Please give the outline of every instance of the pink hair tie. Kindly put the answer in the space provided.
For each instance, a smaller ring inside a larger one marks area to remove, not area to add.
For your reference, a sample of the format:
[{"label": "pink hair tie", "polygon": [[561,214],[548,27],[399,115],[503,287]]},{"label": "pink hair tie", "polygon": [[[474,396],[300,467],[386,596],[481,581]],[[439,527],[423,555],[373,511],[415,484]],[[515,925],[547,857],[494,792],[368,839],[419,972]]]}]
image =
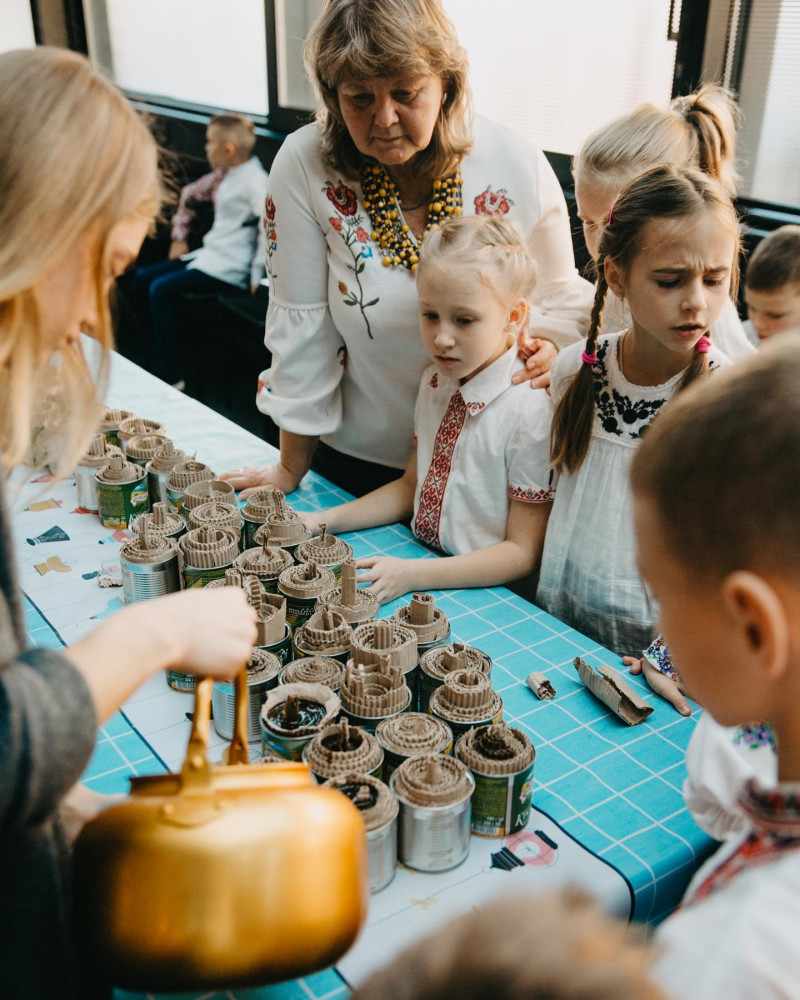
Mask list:
[{"label": "pink hair tie", "polygon": [[709,337],[703,334],[696,343],[695,350],[697,353],[704,354],[708,353],[711,346],[711,341]]},{"label": "pink hair tie", "polygon": [[597,353],[596,351],[590,354],[585,349],[582,354],[582,361],[584,364],[593,365],[597,362]]},{"label": "pink hair tie", "polygon": [[619,198],[619,194],[617,194],[612,203],[609,210],[607,220],[607,225],[611,225],[612,221],[613,213]]}]

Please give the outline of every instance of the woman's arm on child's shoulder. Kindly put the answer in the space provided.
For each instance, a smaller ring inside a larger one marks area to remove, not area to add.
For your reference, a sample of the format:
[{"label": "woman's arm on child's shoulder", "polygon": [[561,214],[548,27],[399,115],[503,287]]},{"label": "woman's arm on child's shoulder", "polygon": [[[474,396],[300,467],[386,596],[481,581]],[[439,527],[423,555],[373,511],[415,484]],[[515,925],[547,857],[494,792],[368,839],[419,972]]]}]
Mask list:
[{"label": "woman's arm on child's shoulder", "polygon": [[408,520],[413,512],[414,495],[416,487],[416,447],[414,449],[405,470],[399,478],[359,498],[341,505],[317,512],[298,512],[306,525],[314,534],[319,533],[321,524],[325,523],[327,532],[335,534],[364,529]]},{"label": "woman's arm on child's shoulder", "polygon": [[510,500],[505,540],[466,554],[437,558],[403,559],[386,555],[358,560],[358,568],[368,570],[359,577],[359,582],[369,582],[371,591],[383,604],[402,594],[416,590],[486,587],[504,584],[531,574],[539,565],[552,502],[534,503]]}]

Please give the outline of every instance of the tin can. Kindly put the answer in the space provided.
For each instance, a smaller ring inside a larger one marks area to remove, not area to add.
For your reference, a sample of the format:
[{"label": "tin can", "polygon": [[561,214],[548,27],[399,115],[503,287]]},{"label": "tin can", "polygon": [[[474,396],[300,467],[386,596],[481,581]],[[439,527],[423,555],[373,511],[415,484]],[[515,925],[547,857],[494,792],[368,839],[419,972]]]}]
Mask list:
[{"label": "tin can", "polygon": [[97,472],[108,464],[114,456],[122,457],[122,452],[118,447],[108,444],[104,434],[96,434],[86,452],[79,460],[75,467],[74,471],[76,482],[78,505],[85,510],[99,512],[99,492],[96,476]]},{"label": "tin can", "polygon": [[168,686],[174,690],[186,693],[193,693],[197,685],[197,676],[174,670],[166,670],[166,677]]},{"label": "tin can", "polygon": [[159,502],[169,506],[167,494],[167,482],[174,468],[186,460],[184,452],[176,449],[170,439],[166,438],[157,452],[150,460],[145,463],[145,468],[147,473],[148,487],[152,504]]},{"label": "tin can", "polygon": [[342,616],[333,610],[326,609],[321,611],[315,611],[305,624],[295,630],[293,640],[296,658],[319,655],[331,657],[345,664],[350,656],[350,644],[352,633],[350,626]]},{"label": "tin can", "polygon": [[[303,750],[310,741],[336,718],[339,712],[340,704],[339,698],[327,686],[316,684],[295,683],[286,685],[279,685],[268,692],[260,713],[260,723],[263,748],[281,758],[301,762]],[[297,713],[293,719],[289,720],[287,711],[293,698],[297,707]]]},{"label": "tin can", "polygon": [[396,609],[391,619],[412,630],[417,637],[417,650],[420,657],[432,649],[449,643],[451,636],[450,624],[446,614],[436,606],[434,596],[428,593],[414,593],[410,604]]},{"label": "tin can", "polygon": [[314,613],[317,599],[322,592],[332,588],[336,582],[332,571],[323,567],[317,567],[313,562],[289,567],[281,573],[278,582],[278,592],[287,598],[287,622],[293,631],[303,625]]},{"label": "tin can", "polygon": [[392,775],[390,785],[399,802],[399,823],[398,854],[400,861],[409,867],[424,872],[446,871],[461,864],[469,854],[471,801],[475,786],[474,779],[468,769],[456,758],[437,755],[419,755],[404,762]]},{"label": "tin can", "polygon": [[[248,707],[247,740],[252,743],[261,739],[260,711],[269,691],[278,686],[281,666],[280,661],[273,655],[264,650],[254,649],[248,668]],[[212,707],[214,726],[219,735],[228,740],[233,740],[235,725],[235,691],[233,682],[215,681],[212,687]]]},{"label": "tin can", "polygon": [[100,522],[107,528],[128,528],[132,516],[149,510],[149,498],[144,469],[125,461],[120,457],[114,457],[110,463],[96,473]]},{"label": "tin can", "polygon": [[132,412],[118,409],[107,408],[100,423],[99,432],[103,434],[108,444],[119,447],[120,443],[118,435],[119,428],[121,423],[134,417],[135,416]]},{"label": "tin can", "polygon": [[345,718],[338,722],[334,722],[327,726],[307,744],[302,753],[302,760],[309,765],[313,774],[320,783],[342,774],[351,773],[365,773],[380,779],[384,754],[374,735],[357,727],[351,726]]},{"label": "tin can", "polygon": [[180,539],[179,543],[183,556],[183,577],[186,588],[202,587],[215,580],[224,579],[226,571],[231,567],[238,552],[238,535],[229,529],[205,527],[190,531]]},{"label": "tin can", "polygon": [[456,741],[470,729],[497,723],[502,719],[503,705],[501,696],[492,689],[490,680],[485,674],[475,670],[461,670],[447,676],[443,685],[435,691],[430,701],[429,712],[447,723],[452,730]]},{"label": "tin can", "polygon": [[392,774],[405,760],[423,753],[434,753],[449,754],[453,747],[453,735],[449,726],[443,721],[430,715],[416,712],[408,712],[379,723],[376,729],[376,737],[384,752],[383,780],[388,782]]},{"label": "tin can", "polygon": [[341,663],[329,657],[316,655],[311,657],[296,659],[285,666],[281,674],[281,683],[303,682],[324,684],[336,693],[340,690],[344,674],[344,669]]},{"label": "tin can", "polygon": [[181,590],[181,580],[179,564],[179,551],[177,545],[171,540],[148,531],[144,536],[137,536],[123,544],[120,551],[120,561],[123,590],[126,605],[163,596]]},{"label": "tin can", "polygon": [[371,775],[350,772],[325,781],[325,787],[335,788],[347,796],[360,811],[367,833],[369,886],[372,894],[377,893],[391,882],[395,874],[397,862],[397,821],[399,809],[396,797],[384,782]]},{"label": "tin can", "polygon": [[276,656],[284,667],[293,660],[292,636],[290,627],[286,623],[285,628],[284,637],[279,641],[275,643],[260,647]]},{"label": "tin can", "polygon": [[535,756],[535,750],[526,733],[501,724],[473,729],[462,737],[457,744],[455,754],[469,769],[475,781],[475,790],[472,800],[471,829],[476,834],[489,837],[503,837],[521,830],[528,821],[531,810]]},{"label": "tin can", "polygon": [[323,566],[332,570],[335,577],[337,586],[341,584],[343,562],[353,558],[353,549],[348,543],[341,539],[327,533],[326,524],[321,524],[319,537],[303,542],[297,546],[295,557],[298,562],[312,562],[319,566]]},{"label": "tin can", "polygon": [[282,548],[264,545],[256,547],[246,548],[236,559],[234,565],[244,572],[256,575],[267,593],[278,593],[278,580],[282,572],[293,565],[293,560],[290,554]]},{"label": "tin can", "polygon": [[164,433],[146,433],[130,437],[125,444],[125,450],[126,458],[133,463],[145,467],[163,446],[167,439]]},{"label": "tin can", "polygon": [[435,690],[443,685],[445,677],[454,670],[465,669],[475,669],[485,673],[487,677],[491,676],[492,661],[490,656],[479,649],[455,641],[452,645],[442,644],[428,651],[420,657],[419,711],[425,712],[429,711],[430,700]]}]

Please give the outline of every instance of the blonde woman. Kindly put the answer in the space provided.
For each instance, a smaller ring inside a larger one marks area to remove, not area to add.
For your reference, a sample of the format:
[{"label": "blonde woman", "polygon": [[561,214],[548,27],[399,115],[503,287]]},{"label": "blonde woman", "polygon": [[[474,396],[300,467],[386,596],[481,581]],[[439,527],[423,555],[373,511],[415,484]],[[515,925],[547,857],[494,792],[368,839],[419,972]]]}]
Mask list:
[{"label": "blonde woman", "polygon": [[[260,375],[257,405],[281,427],[281,461],[274,466],[230,472],[227,477],[238,490],[270,485],[291,493],[311,465],[352,492],[363,493],[396,478],[412,452],[414,402],[419,381],[428,360],[418,334],[414,270],[424,232],[452,215],[502,215],[517,223],[539,268],[539,281],[531,304],[530,333],[562,345],[583,336],[591,308],[591,289],[575,269],[567,209],[560,186],[543,153],[515,133],[483,118],[472,119],[466,55],[439,0],[327,0],[306,42],[306,65],[321,100],[316,122],[287,137],[272,166],[266,206],[267,258],[272,293],[266,323],[266,343],[272,355],[271,367]],[[551,347],[544,365],[539,356],[515,378],[540,387],[552,360]]]},{"label": "blonde woman", "polygon": [[232,674],[248,656],[256,630],[242,594],[234,589],[185,593],[125,609],[65,652],[27,648],[2,492],[9,472],[26,453],[31,437],[31,418],[44,377],[56,390],[62,419],[52,438],[60,473],[70,470],[98,422],[97,391],[81,348],[81,332],[98,339],[105,359],[112,341],[107,299],[114,280],[135,258],[160,202],[155,141],[119,92],[94,73],[85,59],[64,50],[44,48],[0,54],[0,365],[0,751],[3,757],[0,781],[0,927],[4,957],[0,967],[0,996],[69,1000],[99,995],[74,953],[71,936],[70,853],[64,818],[69,810],[87,813],[86,800],[73,790],[92,752],[97,729],[137,686],[160,669],[171,666],[221,677]]}]

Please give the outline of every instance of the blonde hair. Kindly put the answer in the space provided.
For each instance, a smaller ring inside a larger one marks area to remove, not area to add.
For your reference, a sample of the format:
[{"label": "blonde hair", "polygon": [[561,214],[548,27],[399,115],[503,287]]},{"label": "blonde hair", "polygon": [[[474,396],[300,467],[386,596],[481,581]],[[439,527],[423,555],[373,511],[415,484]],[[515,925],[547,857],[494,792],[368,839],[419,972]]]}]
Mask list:
[{"label": "blonde hair", "polygon": [[[797,493],[800,476],[800,334],[786,334],[765,342],[753,356],[715,375],[715,379],[675,400],[644,437],[631,466],[631,482],[634,494],[653,500],[669,551],[704,579],[719,580],[734,571],[776,572],[797,578],[800,562],[800,519],[797,515]],[[754,503],[753,484],[763,501]]]},{"label": "blonde hair", "polygon": [[730,196],[734,196],[737,179],[734,163],[736,135],[741,115],[732,95],[725,89],[716,85],[705,85],[689,96],[675,98],[667,109],[645,104],[603,126],[588,137],[572,162],[575,179],[619,189],[636,174],[661,163],[671,163],[677,167],[694,166],[719,182]]},{"label": "blonde hair", "polygon": [[451,921],[440,930],[415,945],[368,979],[353,995],[354,1000],[483,1000],[488,996],[514,1000],[666,1000],[665,994],[651,981],[650,970],[655,950],[642,943],[643,931],[602,915],[596,902],[583,892],[569,890],[556,894],[510,896],[494,900]]},{"label": "blonde hair", "polygon": [[531,297],[537,276],[536,264],[516,225],[512,222],[501,217],[487,216],[463,216],[449,219],[427,233],[421,247],[419,263],[417,267],[417,278],[424,274],[428,267],[438,263],[456,265],[460,268],[471,268],[477,272],[482,283],[494,291],[504,304]]},{"label": "blonde hair", "polygon": [[[59,417],[49,429],[58,446],[58,474],[68,472],[96,427],[101,411],[97,401],[98,387],[104,385],[113,338],[106,285],[110,271],[106,242],[112,226],[132,216],[152,219],[160,201],[156,145],[148,129],[116,87],[96,74],[84,57],[60,48],[39,47],[0,54],[0,253],[0,464],[8,467],[20,463],[28,452],[37,409]],[[102,347],[96,382],[79,342],[62,349],[47,363],[36,299],[36,286],[70,251],[77,252],[89,240],[98,322],[94,335]]]},{"label": "blonde hair", "polygon": [[360,80],[434,75],[441,76],[444,87],[444,98],[429,146],[418,155],[415,165],[419,175],[433,179],[452,174],[472,147],[471,120],[471,93],[467,80],[468,62],[465,50],[459,43],[452,23],[445,13],[439,0],[328,0],[307,38],[304,52],[307,71],[321,101],[316,117],[321,132],[324,154],[332,165],[352,177],[357,177],[365,160],[348,133],[340,111],[337,88],[345,79]]},{"label": "blonde hair", "polygon": [[792,284],[800,286],[800,225],[787,225],[777,229],[760,242],[749,261],[745,278],[745,286],[755,291],[775,291]]},{"label": "blonde hair", "polygon": [[250,158],[256,143],[255,126],[253,121],[245,115],[237,112],[226,112],[212,116],[207,127],[218,129],[223,142],[231,142],[240,156]]},{"label": "blonde hair", "polygon": [[[644,249],[643,234],[647,225],[654,220],[693,220],[703,211],[712,213],[731,233],[735,247],[731,268],[731,293],[735,298],[738,278],[739,240],[738,220],[732,203],[722,188],[705,174],[693,168],[679,168],[665,164],[638,175],[624,187],[613,207],[609,221],[602,233],[596,265],[597,283],[585,348],[587,355],[595,355],[602,322],[602,315],[608,288],[604,266],[606,259],[615,262],[623,272],[627,271],[638,254]],[[551,463],[555,469],[575,473],[584,461],[590,444],[595,408],[593,366],[583,362],[556,406],[551,428]],[[695,352],[678,386],[679,392],[708,371],[708,354]]]}]

